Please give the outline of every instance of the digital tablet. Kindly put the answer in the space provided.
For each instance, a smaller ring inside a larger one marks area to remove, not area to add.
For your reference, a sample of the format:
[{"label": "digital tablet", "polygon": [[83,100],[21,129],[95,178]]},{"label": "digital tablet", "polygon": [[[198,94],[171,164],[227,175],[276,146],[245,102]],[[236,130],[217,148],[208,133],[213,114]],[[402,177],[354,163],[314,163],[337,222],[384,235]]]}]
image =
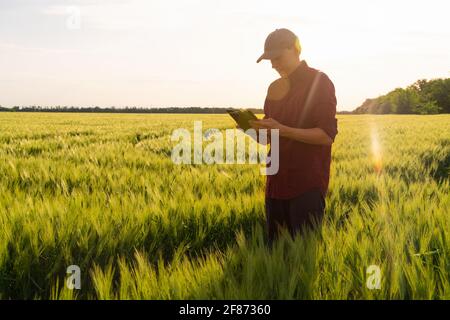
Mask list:
[{"label": "digital tablet", "polygon": [[249,125],[249,120],[258,120],[257,116],[252,112],[250,110],[244,109],[237,109],[239,110],[232,109],[228,109],[226,110],[235,121],[238,125],[238,126],[244,130],[247,130],[251,128],[250,123]]}]

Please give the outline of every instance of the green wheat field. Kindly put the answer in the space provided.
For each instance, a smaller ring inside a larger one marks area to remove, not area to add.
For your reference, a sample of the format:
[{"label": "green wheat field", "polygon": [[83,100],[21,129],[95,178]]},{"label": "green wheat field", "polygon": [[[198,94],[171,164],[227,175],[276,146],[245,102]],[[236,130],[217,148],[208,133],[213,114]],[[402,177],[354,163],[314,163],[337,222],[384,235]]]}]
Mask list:
[{"label": "green wheat field", "polygon": [[[0,299],[450,299],[450,115],[417,116],[411,115],[376,116],[368,115],[338,116],[339,133],[333,145],[331,179],[323,227],[292,239],[285,233],[271,250],[266,245],[264,206],[264,177],[259,173],[260,165],[176,165],[170,160],[174,143],[170,139],[172,131],[177,128],[193,129],[193,121],[203,120],[203,128],[227,129],[235,126],[229,115],[10,113],[0,113]],[[81,272],[81,290],[70,290],[66,285],[69,265],[79,265]],[[379,290],[368,287],[368,268],[373,265],[381,269]]]}]

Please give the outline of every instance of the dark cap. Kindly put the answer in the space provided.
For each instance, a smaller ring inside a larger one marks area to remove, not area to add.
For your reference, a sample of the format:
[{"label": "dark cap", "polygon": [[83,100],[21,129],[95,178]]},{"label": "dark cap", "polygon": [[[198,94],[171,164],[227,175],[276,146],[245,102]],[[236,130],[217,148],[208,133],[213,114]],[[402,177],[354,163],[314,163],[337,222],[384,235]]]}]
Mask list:
[{"label": "dark cap", "polygon": [[291,31],[287,29],[283,28],[281,29],[277,29],[268,35],[265,42],[264,48],[264,52],[257,61],[257,63],[264,59],[272,59],[277,57],[281,54],[284,49],[289,48],[296,45],[300,52],[300,44],[297,36]]}]

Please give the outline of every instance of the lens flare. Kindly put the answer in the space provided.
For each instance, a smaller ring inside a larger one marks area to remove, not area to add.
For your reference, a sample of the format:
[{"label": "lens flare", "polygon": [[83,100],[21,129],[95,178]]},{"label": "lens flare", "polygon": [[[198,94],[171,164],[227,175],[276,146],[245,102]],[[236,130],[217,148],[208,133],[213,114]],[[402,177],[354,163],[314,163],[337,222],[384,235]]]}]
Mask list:
[{"label": "lens flare", "polygon": [[380,175],[382,168],[382,153],[380,144],[379,140],[378,131],[375,125],[373,123],[371,126],[371,140],[372,158],[375,172]]}]

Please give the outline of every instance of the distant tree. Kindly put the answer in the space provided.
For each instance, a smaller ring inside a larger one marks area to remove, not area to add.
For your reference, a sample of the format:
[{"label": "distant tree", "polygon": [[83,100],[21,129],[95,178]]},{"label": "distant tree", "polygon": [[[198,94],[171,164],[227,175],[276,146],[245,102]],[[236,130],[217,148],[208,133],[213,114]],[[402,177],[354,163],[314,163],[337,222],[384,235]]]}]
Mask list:
[{"label": "distant tree", "polygon": [[423,114],[450,113],[450,78],[448,79],[440,79],[428,80],[422,79],[407,87],[406,89],[398,88],[384,95],[374,99],[366,99],[362,105],[354,110],[353,113],[360,113],[383,114],[389,113],[406,114]]},{"label": "distant tree", "polygon": [[[46,106],[47,107],[35,106],[23,106],[25,107],[16,106],[11,109],[3,108],[3,111],[32,112],[75,112],[84,113],[88,112],[103,113],[178,113],[187,114],[191,113],[208,114],[225,114],[228,108],[209,107],[184,107],[180,108],[176,107],[156,108],[140,108],[135,106],[122,108],[113,107],[107,108],[100,108],[99,106],[91,107]],[[263,109],[249,108],[255,113],[262,113]],[[0,106],[0,112],[2,109]]]},{"label": "distant tree", "polygon": [[416,112],[414,113],[423,114],[436,114],[440,113],[441,109],[441,107],[439,107],[436,101],[427,101],[422,104],[417,106],[415,109]]},{"label": "distant tree", "polygon": [[[412,86],[416,89],[420,96],[421,100],[421,105],[424,106],[429,102],[434,102],[438,107],[441,112],[446,113],[450,113],[450,78],[446,79],[436,79],[428,81],[424,79],[416,81]],[[430,110],[434,110],[432,107]]]},{"label": "distant tree", "polygon": [[406,89],[398,88],[391,92],[387,95],[387,99],[390,103],[391,107],[391,112],[399,114],[409,114],[413,113],[413,107],[417,105],[419,98],[416,92],[411,89]]},{"label": "distant tree", "polygon": [[380,112],[378,113],[383,114],[387,114],[392,113],[392,105],[388,102],[384,102],[379,105],[379,110]]}]

